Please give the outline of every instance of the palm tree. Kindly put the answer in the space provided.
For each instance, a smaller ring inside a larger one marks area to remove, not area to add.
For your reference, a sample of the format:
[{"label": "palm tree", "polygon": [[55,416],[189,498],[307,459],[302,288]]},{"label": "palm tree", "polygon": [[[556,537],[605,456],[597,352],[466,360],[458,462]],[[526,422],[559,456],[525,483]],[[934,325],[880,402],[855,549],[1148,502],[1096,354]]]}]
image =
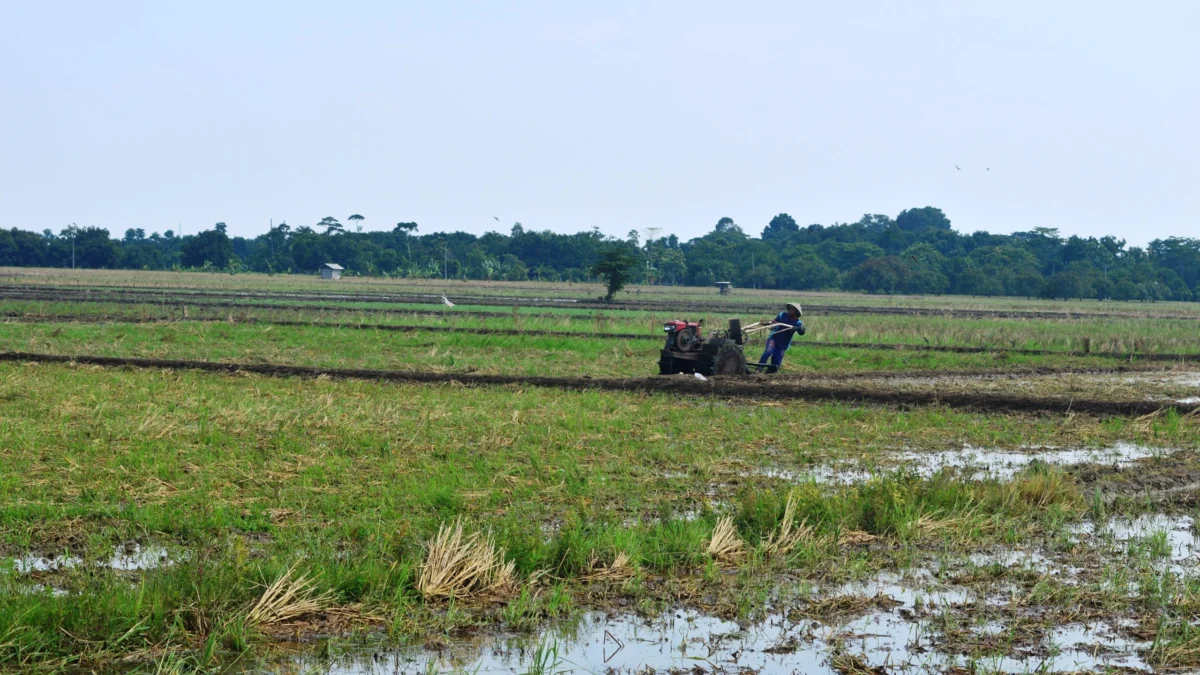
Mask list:
[{"label": "palm tree", "polygon": [[361,233],[363,229],[362,221],[364,221],[365,217],[359,214],[354,214],[348,217],[348,221],[352,221],[356,226],[356,231]]}]

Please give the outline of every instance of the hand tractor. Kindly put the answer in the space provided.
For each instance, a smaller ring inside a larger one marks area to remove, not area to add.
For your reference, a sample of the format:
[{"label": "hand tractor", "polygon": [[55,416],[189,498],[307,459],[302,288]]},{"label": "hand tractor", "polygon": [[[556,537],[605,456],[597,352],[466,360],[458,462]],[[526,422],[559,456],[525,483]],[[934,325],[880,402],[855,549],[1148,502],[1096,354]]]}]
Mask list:
[{"label": "hand tractor", "polygon": [[665,323],[666,341],[660,357],[660,374],[697,373],[707,376],[716,375],[744,375],[748,373],[748,367],[743,351],[743,332],[739,319],[731,319],[727,330],[715,330],[705,337],[701,334],[702,322],[670,321]]},{"label": "hand tractor", "polygon": [[766,364],[748,363],[744,354],[745,339],[750,335],[773,328],[776,324],[769,321],[756,323],[743,328],[740,319],[730,319],[727,329],[712,331],[706,338],[702,334],[702,321],[692,322],[673,320],[665,323],[666,342],[661,352],[659,366],[661,375],[685,373],[698,373],[705,376],[720,375],[748,375],[751,369],[760,370],[767,368]]}]

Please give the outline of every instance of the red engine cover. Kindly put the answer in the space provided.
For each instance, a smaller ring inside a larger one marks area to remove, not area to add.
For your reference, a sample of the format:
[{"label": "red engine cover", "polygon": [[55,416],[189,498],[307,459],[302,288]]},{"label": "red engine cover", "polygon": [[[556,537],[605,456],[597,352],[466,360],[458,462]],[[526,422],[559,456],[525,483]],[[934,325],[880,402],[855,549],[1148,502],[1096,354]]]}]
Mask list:
[{"label": "red engine cover", "polygon": [[666,331],[677,332],[687,327],[696,328],[698,333],[699,323],[695,322],[687,322],[680,320],[673,320],[665,323],[664,328]]}]

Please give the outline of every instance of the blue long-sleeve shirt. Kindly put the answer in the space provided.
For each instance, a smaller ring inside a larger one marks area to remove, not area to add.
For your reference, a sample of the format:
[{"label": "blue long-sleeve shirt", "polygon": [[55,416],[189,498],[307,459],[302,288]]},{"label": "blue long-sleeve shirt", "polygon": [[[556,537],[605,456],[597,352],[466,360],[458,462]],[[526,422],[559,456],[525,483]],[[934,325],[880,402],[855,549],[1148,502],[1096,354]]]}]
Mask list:
[{"label": "blue long-sleeve shirt", "polygon": [[791,339],[796,335],[805,333],[801,318],[792,319],[788,311],[783,311],[774,318],[775,323],[784,324],[795,328],[791,329],[781,326],[777,326],[772,328],[769,339],[774,340],[777,348],[781,350],[786,350],[790,344]]}]

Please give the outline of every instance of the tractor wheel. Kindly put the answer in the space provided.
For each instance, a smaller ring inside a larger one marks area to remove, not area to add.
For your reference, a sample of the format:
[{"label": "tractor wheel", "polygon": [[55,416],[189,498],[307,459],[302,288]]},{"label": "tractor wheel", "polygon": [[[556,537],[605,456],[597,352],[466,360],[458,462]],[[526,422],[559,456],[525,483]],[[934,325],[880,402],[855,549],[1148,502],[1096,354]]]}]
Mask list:
[{"label": "tractor wheel", "polygon": [[744,375],[748,374],[747,366],[744,354],[741,347],[728,342],[717,354],[714,366],[715,375]]},{"label": "tractor wheel", "polygon": [[699,348],[701,340],[695,328],[687,327],[679,331],[676,335],[676,347],[682,351],[690,351]]}]

